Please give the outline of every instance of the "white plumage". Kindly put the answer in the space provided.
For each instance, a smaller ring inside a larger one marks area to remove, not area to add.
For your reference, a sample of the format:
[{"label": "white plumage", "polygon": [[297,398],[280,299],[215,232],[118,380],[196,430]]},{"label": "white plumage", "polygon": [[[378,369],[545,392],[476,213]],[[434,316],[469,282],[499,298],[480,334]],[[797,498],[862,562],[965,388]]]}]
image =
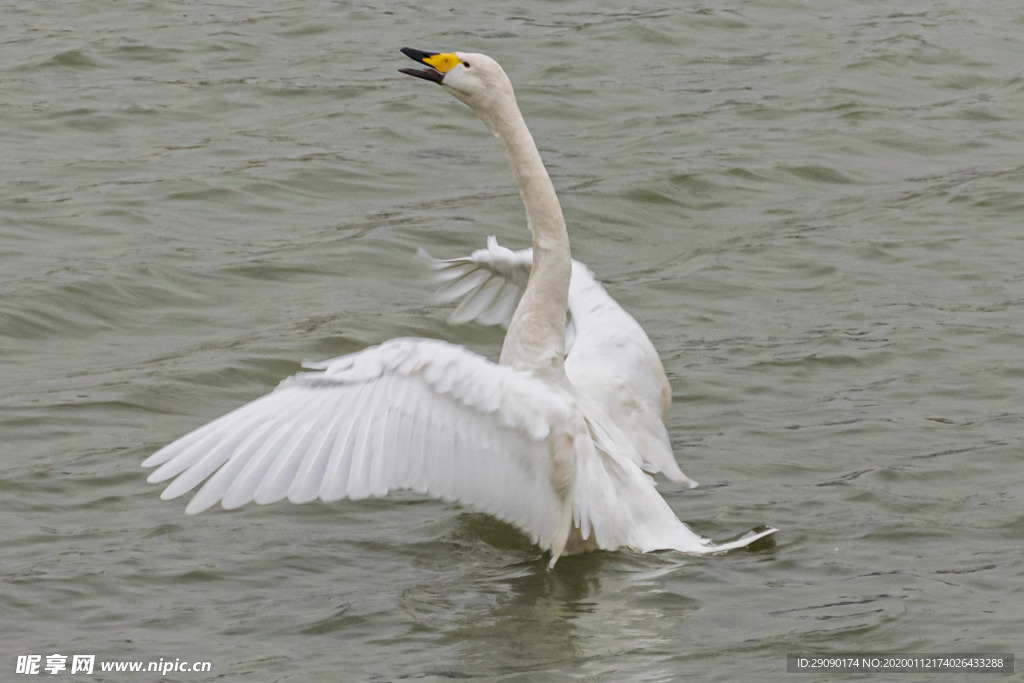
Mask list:
[{"label": "white plumage", "polygon": [[[224,508],[289,499],[298,503],[379,496],[396,489],[409,489],[467,505],[518,526],[551,555],[552,566],[562,553],[596,549],[677,550],[694,553],[716,552],[744,546],[775,531],[770,526],[718,547],[694,533],[675,516],[643,469],[689,483],[676,464],[660,417],[670,397],[658,355],[637,322],[617,305],[584,267],[571,261],[567,234],[556,195],[501,67],[486,55],[458,53],[438,54],[402,49],[431,69],[402,71],[440,84],[472,107],[499,140],[517,178],[533,240],[530,268],[495,280],[487,269],[472,267],[449,286],[448,297],[462,300],[455,319],[509,325],[499,364],[461,347],[429,339],[396,339],[360,352],[309,366],[312,371],[285,380],[275,391],[194,431],[153,454],[142,465],[156,468],[149,482],[173,480],[161,496],[168,500],[202,485],[186,509],[194,514],[220,502]],[[571,307],[575,334],[566,358],[566,309]],[[526,256],[513,252],[513,270]]]},{"label": "white plumage", "polygon": [[[613,299],[585,265],[573,259],[568,298],[568,320],[565,330],[565,371],[569,381],[581,394],[592,398],[606,409],[609,417],[627,436],[641,457],[644,471],[662,474],[671,481],[695,487],[698,483],[682,473],[675,459],[664,421],[671,404],[671,389],[658,353],[640,324]],[[439,260],[420,248],[418,255],[432,270],[439,287],[434,294],[435,302],[458,303],[448,320],[454,324],[473,321],[486,325],[509,325],[514,310],[527,283],[532,264],[532,248],[513,251],[501,246],[492,235],[485,246],[466,257]]]}]

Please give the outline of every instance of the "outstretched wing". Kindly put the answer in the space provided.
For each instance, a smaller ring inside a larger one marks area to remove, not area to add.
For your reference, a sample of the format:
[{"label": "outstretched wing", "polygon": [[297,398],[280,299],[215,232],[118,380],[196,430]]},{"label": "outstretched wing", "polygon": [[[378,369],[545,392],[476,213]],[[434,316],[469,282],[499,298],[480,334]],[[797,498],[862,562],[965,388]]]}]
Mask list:
[{"label": "outstretched wing", "polygon": [[570,492],[573,464],[556,462],[546,440],[572,409],[568,399],[527,374],[494,363],[463,348],[435,340],[397,339],[364,351],[309,366],[318,370],[288,378],[274,391],[198,429],[153,454],[142,465],[161,466],[148,477],[151,483],[176,478],[161,496],[171,500],[206,481],[187,506],[187,513],[198,513],[219,502],[229,510],[253,501],[262,504],[288,499],[296,503],[383,495],[393,489],[408,489],[465,504],[518,526],[543,548],[560,552],[571,521]]},{"label": "outstretched wing", "polygon": [[432,297],[436,303],[459,303],[448,319],[450,323],[456,324],[474,321],[484,325],[502,325],[507,327],[524,290],[532,267],[532,250],[526,249],[514,252],[498,244],[495,237],[489,236],[487,248],[475,250],[469,257],[438,260],[421,248],[416,254],[434,271],[434,279],[439,286]]}]

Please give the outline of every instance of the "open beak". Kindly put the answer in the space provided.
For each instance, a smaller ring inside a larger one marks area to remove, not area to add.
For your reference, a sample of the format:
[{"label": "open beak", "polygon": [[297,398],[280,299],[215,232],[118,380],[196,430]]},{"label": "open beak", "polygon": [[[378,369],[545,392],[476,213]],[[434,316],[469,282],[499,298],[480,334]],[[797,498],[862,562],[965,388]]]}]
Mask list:
[{"label": "open beak", "polygon": [[445,73],[460,61],[454,54],[428,52],[406,47],[402,47],[401,52],[412,59],[425,65],[430,68],[424,69],[417,69],[407,68],[398,70],[403,73],[440,84],[443,80]]}]

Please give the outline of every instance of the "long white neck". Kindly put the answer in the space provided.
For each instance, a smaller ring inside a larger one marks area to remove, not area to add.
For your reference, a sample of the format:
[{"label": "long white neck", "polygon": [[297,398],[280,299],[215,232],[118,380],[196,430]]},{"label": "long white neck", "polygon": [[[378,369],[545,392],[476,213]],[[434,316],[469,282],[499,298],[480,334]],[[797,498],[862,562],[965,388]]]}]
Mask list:
[{"label": "long white neck", "polygon": [[502,349],[499,362],[551,379],[564,379],[564,340],[568,292],[571,273],[571,254],[565,221],[552,183],[535,144],[513,96],[509,94],[495,98],[485,112],[478,113],[499,141],[513,171],[525,208],[533,245],[533,265],[526,288],[511,321]]}]

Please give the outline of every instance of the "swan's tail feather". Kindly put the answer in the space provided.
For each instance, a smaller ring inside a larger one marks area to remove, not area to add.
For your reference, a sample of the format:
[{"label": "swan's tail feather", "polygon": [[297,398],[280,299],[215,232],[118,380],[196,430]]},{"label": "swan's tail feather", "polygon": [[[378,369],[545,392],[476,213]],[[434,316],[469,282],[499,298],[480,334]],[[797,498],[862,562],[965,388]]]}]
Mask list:
[{"label": "swan's tail feather", "polygon": [[754,528],[735,539],[718,544],[708,543],[701,552],[703,554],[718,553],[747,547],[763,539],[770,537],[779,530],[771,525],[763,525]]}]

